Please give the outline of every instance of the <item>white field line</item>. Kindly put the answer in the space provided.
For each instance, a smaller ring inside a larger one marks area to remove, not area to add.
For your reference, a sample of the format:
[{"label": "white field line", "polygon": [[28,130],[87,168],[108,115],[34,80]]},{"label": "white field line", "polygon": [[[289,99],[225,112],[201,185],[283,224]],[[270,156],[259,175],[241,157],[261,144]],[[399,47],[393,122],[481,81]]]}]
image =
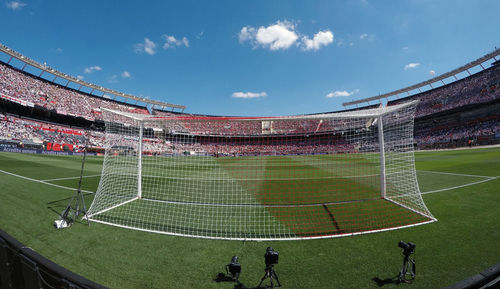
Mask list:
[{"label": "white field line", "polygon": [[[475,185],[477,184],[494,180],[500,177],[500,176],[493,177],[489,176],[469,175],[464,174],[448,173],[441,172],[425,171],[418,170],[417,172],[426,172],[440,174],[444,174],[462,176],[481,177],[486,179],[483,180],[462,185],[436,190],[431,191],[421,192],[421,194],[427,194],[445,191]],[[8,172],[0,169],[0,173],[2,173],[16,177],[31,181],[36,182],[55,187],[68,190],[76,190],[76,188],[73,188],[59,185],[50,183],[45,180],[39,180]],[[82,192],[95,194],[95,192],[85,190],[81,190]],[[76,178],[78,177],[73,177]]]},{"label": "white field line", "polygon": [[[63,180],[78,179],[81,177],[79,176],[75,176],[77,177],[71,177],[59,178],[49,179],[41,180],[45,182],[56,181]],[[100,174],[96,174],[94,175],[90,175],[82,176],[82,178],[87,178],[101,176]]]},{"label": "white field line", "polygon": [[85,215],[87,219],[92,218],[92,217],[105,212],[109,211],[113,209],[131,202],[140,198],[136,197],[133,197],[135,198],[130,199],[118,204],[95,213],[87,215]]},{"label": "white field line", "polygon": [[436,152],[448,151],[467,150],[471,150],[482,149],[491,148],[500,147],[500,144],[495,144],[497,145],[486,145],[482,146],[464,147],[454,148],[442,149],[438,149],[420,150],[416,150],[413,152],[417,153]]},{"label": "white field line", "polygon": [[500,177],[498,176],[494,177],[488,177],[487,179],[479,181],[466,184],[458,186],[451,187],[437,190],[429,191],[425,192],[421,192],[421,194],[427,194],[439,192],[456,189],[474,185],[494,180]]},{"label": "white field line", "polygon": [[455,173],[443,172],[430,171],[422,170],[417,170],[417,172],[424,172],[438,174],[452,175],[459,176],[479,177],[486,178],[495,178],[497,177],[489,176],[476,175],[464,174]]},{"label": "white field line", "polygon": [[460,176],[475,177],[480,178],[484,178],[484,180],[482,180],[457,186],[450,187],[441,189],[423,192],[420,193],[422,194],[427,194],[446,191],[461,188],[478,184],[490,181],[499,178],[500,176],[494,176],[496,177],[490,176],[475,175],[467,174],[454,173],[444,172],[431,171],[421,170],[417,170],[417,172],[422,172],[426,173],[439,174],[449,175]]},{"label": "white field line", "polygon": [[[205,181],[264,181],[262,180],[271,181],[282,181],[305,180],[310,180],[315,179],[313,180],[326,179],[342,179],[347,178],[351,179],[356,178],[372,177],[379,176],[379,174],[374,174],[370,175],[346,176],[333,176],[317,177],[313,176],[307,177],[289,177],[267,178],[200,178],[167,176],[147,175],[143,175],[143,177],[154,178],[168,179],[177,180],[184,180]],[[117,174],[120,176],[126,176],[135,177],[138,175],[132,174]]]},{"label": "white field line", "polygon": [[[46,185],[53,186],[59,188],[73,191],[77,189],[75,188],[74,188],[58,185],[46,182],[47,181],[39,180],[27,177],[9,172],[2,170],[0,170],[0,172],[8,175],[20,178],[31,181],[41,183]],[[82,192],[94,194],[94,192],[85,190],[81,190]]]}]

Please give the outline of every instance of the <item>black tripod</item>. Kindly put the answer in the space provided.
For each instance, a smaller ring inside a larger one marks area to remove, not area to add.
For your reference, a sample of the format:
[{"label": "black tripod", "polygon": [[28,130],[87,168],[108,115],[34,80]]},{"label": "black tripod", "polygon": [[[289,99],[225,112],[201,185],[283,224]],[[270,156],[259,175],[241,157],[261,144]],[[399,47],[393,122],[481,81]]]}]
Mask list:
[{"label": "black tripod", "polygon": [[258,288],[262,287],[261,286],[261,285],[266,278],[269,278],[270,280],[271,288],[274,288],[273,277],[274,276],[278,284],[278,287],[281,287],[278,276],[277,275],[274,270],[274,265],[267,265],[265,271],[265,273],[261,280],[261,281],[257,287]]},{"label": "black tripod", "polygon": [[[77,218],[80,214],[84,214],[84,218],[86,218],[87,209],[85,203],[83,194],[81,190],[81,187],[85,164],[87,148],[85,146],[83,155],[81,169],[78,186],[74,196],[73,196],[68,205],[61,215],[61,219],[62,219],[68,222],[68,225],[71,225]],[[83,210],[80,206],[80,203],[83,207]],[[87,218],[87,224],[90,224]]]},{"label": "black tripod", "polygon": [[[398,282],[410,283],[411,282],[415,279],[416,273],[416,268],[415,259],[411,257],[411,253],[409,254],[404,254],[404,258],[402,267],[398,276]],[[408,274],[412,277],[409,279],[407,279],[406,276]]]}]

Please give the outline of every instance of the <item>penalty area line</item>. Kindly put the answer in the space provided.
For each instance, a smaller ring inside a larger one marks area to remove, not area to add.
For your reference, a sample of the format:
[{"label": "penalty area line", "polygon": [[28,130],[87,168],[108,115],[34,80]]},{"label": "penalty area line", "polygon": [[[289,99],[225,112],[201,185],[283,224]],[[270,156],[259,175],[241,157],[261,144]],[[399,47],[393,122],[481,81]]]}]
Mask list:
[{"label": "penalty area line", "polygon": [[[20,175],[9,172],[2,170],[0,170],[1,173],[5,174],[19,178],[31,181],[40,183],[51,186],[63,189],[70,190],[74,191],[77,188],[73,188],[59,185],[46,182],[47,181],[39,180],[35,179]],[[82,192],[94,194],[94,192],[85,190],[81,190]]]},{"label": "penalty area line", "polygon": [[[46,182],[53,181],[66,180],[75,179],[79,179],[80,177],[81,176],[75,176],[77,177],[72,177],[58,178],[50,179],[40,180]],[[96,174],[94,175],[88,175],[82,176],[82,178],[87,178],[101,176],[100,174]]]},{"label": "penalty area line", "polygon": [[451,187],[437,190],[429,191],[425,192],[421,192],[422,195],[427,194],[441,192],[450,190],[457,189],[461,188],[478,184],[494,180],[500,177],[498,176],[494,177],[490,177],[487,179],[479,181],[466,184],[458,186]]},{"label": "penalty area line", "polygon": [[476,175],[466,174],[455,173],[445,172],[434,171],[422,170],[415,170],[418,172],[428,173],[439,174],[447,175],[462,176],[474,177],[483,178],[497,178],[498,176],[497,177],[489,176]]}]

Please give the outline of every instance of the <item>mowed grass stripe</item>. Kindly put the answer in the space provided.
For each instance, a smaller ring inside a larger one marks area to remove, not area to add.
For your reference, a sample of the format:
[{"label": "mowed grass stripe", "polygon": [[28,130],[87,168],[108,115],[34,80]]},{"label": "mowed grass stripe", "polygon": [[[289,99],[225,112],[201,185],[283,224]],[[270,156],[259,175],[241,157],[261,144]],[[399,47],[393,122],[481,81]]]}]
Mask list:
[{"label": "mowed grass stripe", "polygon": [[[0,169],[2,169],[17,174],[37,179],[48,179],[79,176],[81,166],[82,156],[68,156],[48,155],[26,154],[1,152],[0,157]],[[86,174],[100,174],[102,166],[103,157],[91,157],[87,157],[85,170]]]}]

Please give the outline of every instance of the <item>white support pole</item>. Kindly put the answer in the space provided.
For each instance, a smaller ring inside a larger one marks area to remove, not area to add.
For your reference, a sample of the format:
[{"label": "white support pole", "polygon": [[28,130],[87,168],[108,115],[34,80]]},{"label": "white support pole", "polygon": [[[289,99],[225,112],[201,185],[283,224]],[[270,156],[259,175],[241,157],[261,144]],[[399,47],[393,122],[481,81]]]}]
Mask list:
[{"label": "white support pole", "polygon": [[386,180],[385,159],[385,150],[384,143],[383,122],[383,117],[379,115],[378,120],[378,137],[380,153],[380,183],[381,197],[385,199],[386,193]]},{"label": "white support pole", "polygon": [[137,194],[138,199],[141,199],[142,195],[142,163],[143,137],[143,131],[144,125],[142,121],[140,123],[139,137],[138,156],[138,171],[137,175],[138,179],[137,178],[138,184],[138,196]]}]

